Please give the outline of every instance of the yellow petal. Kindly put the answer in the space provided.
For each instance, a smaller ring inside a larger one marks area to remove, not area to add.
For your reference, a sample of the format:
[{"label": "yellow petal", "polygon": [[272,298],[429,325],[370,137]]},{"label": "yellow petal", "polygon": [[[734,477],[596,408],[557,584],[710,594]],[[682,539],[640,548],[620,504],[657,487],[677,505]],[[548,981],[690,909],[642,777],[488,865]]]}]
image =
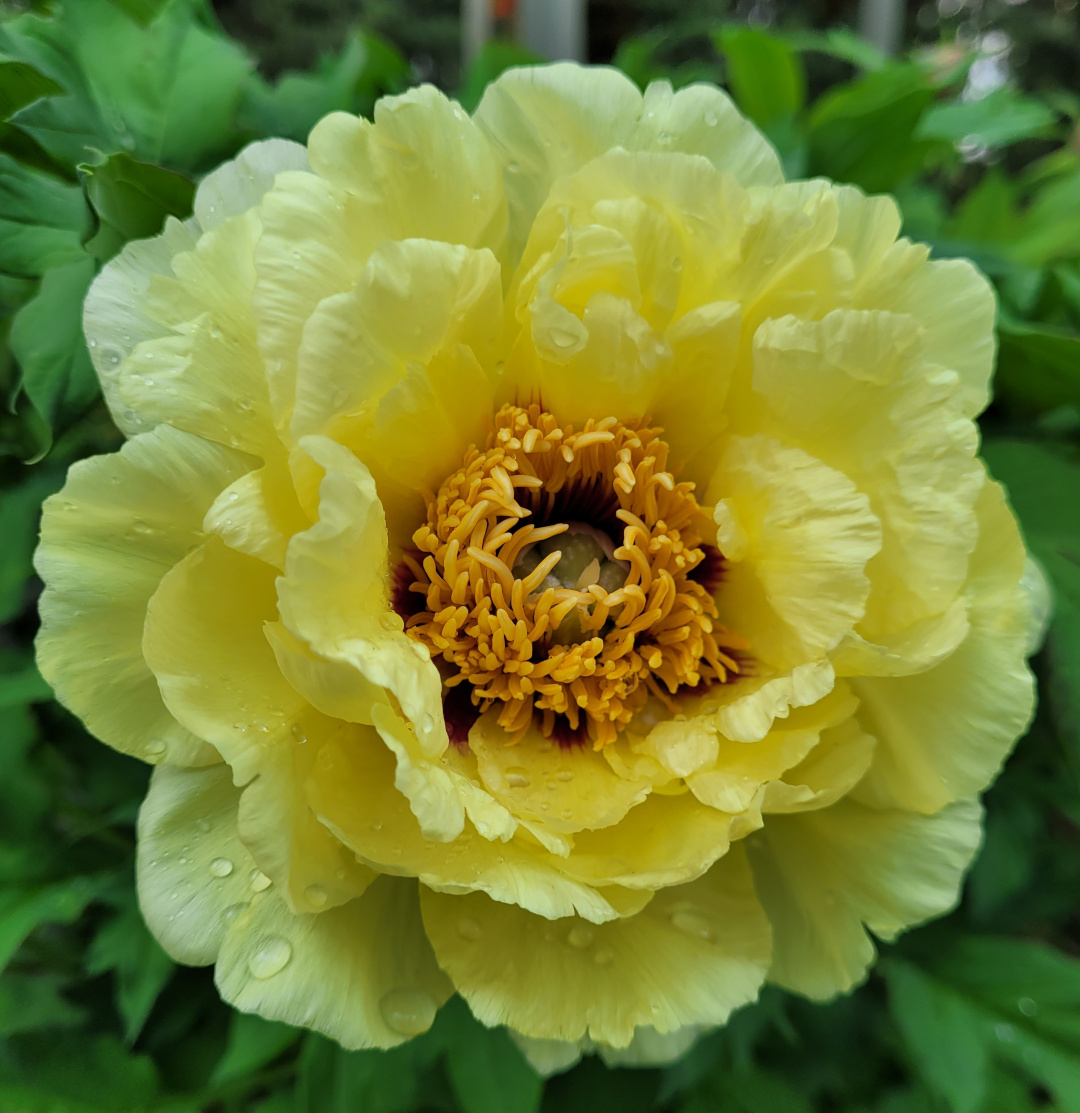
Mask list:
[{"label": "yellow petal", "polygon": [[308,152],[302,144],[278,138],[272,138],[249,143],[234,157],[204,177],[197,188],[194,203],[194,215],[203,231],[213,228],[231,217],[255,207],[273,184],[278,173],[288,170],[306,170],[308,165]]},{"label": "yellow petal", "polygon": [[142,639],[148,601],[164,575],[200,540],[203,515],[220,491],[253,466],[251,458],[163,425],[126,443],[118,454],[94,458],[74,465],[64,488],[45,503],[36,568],[47,585],[40,604],[42,627],[37,640],[38,666],[64,705],[81,717],[91,731],[114,748],[152,762],[203,765],[219,760],[215,751],[174,719],[162,702],[157,683],[143,658]]},{"label": "yellow petal", "polygon": [[1015,742],[1029,723],[1034,707],[1034,679],[1026,664],[1029,615],[1028,597],[1020,584],[1024,566],[1024,551],[1017,527],[999,486],[988,480],[978,501],[979,537],[965,590],[969,624],[967,636],[950,656],[923,672],[911,676],[855,678],[851,684],[862,702],[860,719],[880,741],[871,771],[857,792],[866,802],[933,812],[953,800],[981,791],[992,781]]},{"label": "yellow petal", "polygon": [[256,341],[252,299],[255,277],[253,254],[262,229],[257,212],[252,211],[229,219],[203,235],[191,250],[174,253],[169,264],[175,277],[153,275],[145,300],[147,314],[169,328],[167,336],[141,341],[120,368],[119,395],[123,404],[154,422],[164,422],[209,439],[265,457],[283,453],[273,425],[264,366]]},{"label": "yellow petal", "polygon": [[493,404],[490,379],[501,356],[502,288],[499,266],[492,253],[419,239],[381,245],[372,255],[356,288],[322,301],[305,326],[299,359],[296,401],[290,426],[294,438],[325,433],[352,449],[371,470],[399,544],[406,544],[423,512],[420,491],[436,488],[460,463],[463,451],[471,443],[482,443]]},{"label": "yellow petal", "polygon": [[232,921],[217,962],[214,981],[223,998],[239,1010],[324,1033],[348,1050],[370,1047],[392,1047],[429,1028],[439,1007],[454,989],[435,961],[420,918],[415,881],[381,876],[359,899],[317,915],[294,915],[271,889],[255,896],[249,908]]},{"label": "yellow petal", "polygon": [[977,431],[961,410],[957,376],[927,362],[926,330],[915,317],[893,313],[836,310],[817,323],[788,318],[766,322],[754,337],[754,389],[770,410],[764,425],[848,476],[867,495],[884,531],[881,550],[867,566],[873,589],[859,631],[872,642],[896,641],[898,634],[947,609],[962,583],[977,530],[972,506],[982,483],[982,470],[976,459]]},{"label": "yellow petal", "polygon": [[743,184],[776,184],[783,178],[774,152],[755,129],[737,113],[727,96],[712,86],[694,86],[674,93],[665,81],[652,85],[643,97],[631,81],[615,69],[560,64],[509,70],[489,85],[475,115],[477,122],[488,132],[504,168],[505,187],[510,206],[510,257],[518,259],[531,225],[554,182],[617,146],[632,151],[666,151],[701,155]]},{"label": "yellow petal", "polygon": [[764,813],[786,813],[816,809],[829,806],[851,791],[866,774],[872,761],[877,740],[862,729],[858,720],[854,716],[823,731],[817,744],[799,764],[785,772],[782,779],[772,781],[766,788],[762,808]]},{"label": "yellow petal", "polygon": [[627,780],[617,774],[601,754],[588,745],[563,747],[545,738],[535,727],[512,746],[505,731],[498,725],[496,708],[478,718],[469,734],[469,746],[476,758],[479,774],[486,789],[516,816],[523,817],[563,835],[602,828],[619,822],[634,805],[640,803],[649,792],[649,782],[643,779]]},{"label": "yellow petal", "polygon": [[277,582],[281,619],[291,632],[324,659],[352,664],[371,684],[391,694],[416,733],[423,754],[437,758],[449,745],[442,714],[442,682],[425,648],[404,634],[402,620],[388,608],[388,545],[385,518],[369,471],[350,451],[324,437],[306,437],[301,447],[326,471],[319,489],[319,520],[307,530],[293,537],[288,546],[285,575]]},{"label": "yellow petal", "polygon": [[204,529],[209,533],[215,533],[232,549],[257,558],[283,571],[288,540],[296,533],[309,527],[311,523],[299,506],[285,460],[276,454],[264,467],[247,473],[221,492],[204,519]]},{"label": "yellow petal", "polygon": [[240,805],[240,835],[262,871],[279,886],[285,899],[297,910],[321,908],[353,898],[370,882],[370,872],[356,868],[338,841],[319,823],[305,795],[305,783],[321,743],[342,726],[318,713],[284,680],[263,629],[276,616],[273,567],[229,549],[214,538],[188,556],[163,579],[149,606],[143,647],[167,705],[185,725],[213,743],[232,768],[236,784],[246,787]]},{"label": "yellow petal", "polygon": [[148,926],[170,957],[187,965],[206,965],[215,961],[231,920],[247,907],[254,894],[251,877],[260,875],[253,859],[238,837],[236,817],[240,791],[234,785],[227,765],[195,770],[164,766],[156,768],[139,812],[136,875],[140,908]]},{"label": "yellow petal", "polygon": [[753,656],[778,671],[812,659],[831,648],[860,620],[870,587],[864,568],[881,546],[881,529],[866,496],[845,476],[797,448],[774,439],[733,437],[709,488],[709,497],[717,499],[718,546],[731,559],[724,589],[718,597],[720,620],[731,629],[751,633]]},{"label": "yellow petal", "polygon": [[395,760],[375,734],[358,727],[350,744],[344,734],[323,748],[308,787],[309,796],[322,822],[362,860],[383,872],[417,877],[428,887],[451,893],[486,892],[496,900],[519,904],[543,917],[554,918],[576,914],[598,922],[620,916],[623,894],[611,893],[611,901],[594,887],[565,877],[555,860],[538,845],[515,838],[496,845],[479,835],[470,823],[451,844],[425,839],[405,797],[391,789],[396,773]]},{"label": "yellow petal", "polygon": [[769,815],[762,830],[746,841],[756,888],[772,925],[774,952],[769,981],[820,1000],[848,990],[862,980],[876,950],[864,927],[887,941],[906,928],[950,910],[958,900],[961,881],[981,840],[981,807],[973,800],[959,801],[933,816],[868,808],[849,800],[842,800],[828,808],[791,815]]},{"label": "yellow petal", "polygon": [[383,97],[376,103],[373,122],[337,111],[317,123],[309,139],[309,152],[314,172],[365,200],[374,210],[369,219],[383,226],[386,239],[417,237],[488,249],[501,257],[505,244],[507,216],[500,167],[482,132],[459,105],[430,85],[423,85],[398,96]]},{"label": "yellow petal", "polygon": [[146,302],[153,275],[171,275],[171,260],[177,253],[191,249],[197,241],[197,229],[168,216],[163,233],[156,237],[129,242],[116,257],[104,266],[90,287],[84,304],[83,325],[90,355],[113,420],[124,433],[132,435],[152,429],[156,421],[142,416],[124,404],[120,397],[120,368],[138,343],[168,336],[171,329],[147,315]]},{"label": "yellow petal", "polygon": [[664,890],[638,915],[599,926],[572,919],[551,923],[514,906],[500,904],[480,894],[458,897],[421,889],[421,904],[426,928],[439,961],[482,1024],[506,1024],[530,1038],[571,1041],[587,1036],[598,1042],[626,1048],[638,1027],[651,1027],[664,1034],[692,1024],[723,1024],[732,1010],[755,998],[770,958],[769,926],[756,898],[744,857],[734,850],[703,877],[693,883]]}]

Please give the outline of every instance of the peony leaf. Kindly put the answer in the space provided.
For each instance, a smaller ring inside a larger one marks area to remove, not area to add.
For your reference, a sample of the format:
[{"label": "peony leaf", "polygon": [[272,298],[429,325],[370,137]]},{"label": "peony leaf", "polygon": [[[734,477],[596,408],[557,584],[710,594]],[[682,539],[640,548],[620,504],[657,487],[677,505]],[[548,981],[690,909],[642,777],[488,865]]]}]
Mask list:
[{"label": "peony leaf", "polygon": [[29,169],[6,155],[0,153],[0,271],[23,277],[38,277],[52,267],[80,259],[84,255],[80,240],[89,226],[89,213],[78,187],[59,181],[55,177]]},{"label": "peony leaf", "polygon": [[986,1069],[990,1058],[1018,1070],[1049,1089],[1063,1113],[1080,1112],[1080,963],[1044,945],[1019,940],[974,936],[960,939],[921,970],[894,958],[881,965],[890,988],[890,1006],[916,1067],[927,1083],[947,1100],[954,1113],[973,1113],[981,1108],[987,1082]]},{"label": "peony leaf", "polygon": [[992,148],[1004,147],[1023,139],[1044,135],[1055,123],[1056,116],[1046,105],[1004,86],[977,100],[952,102],[934,106],[926,113],[915,132],[918,139],[939,139],[955,142],[965,140]]},{"label": "peony leaf", "polygon": [[131,892],[125,889],[125,904],[99,930],[87,954],[86,964],[89,975],[97,975],[110,971],[116,974],[116,1005],[124,1021],[126,1041],[130,1044],[139,1035],[154,1004],[175,969],[174,964],[150,935],[139,913]]},{"label": "peony leaf", "polygon": [[190,215],[194,196],[194,185],[188,178],[160,167],[138,161],[121,152],[94,164],[81,164],[78,169],[88,201],[98,221],[97,231],[85,246],[96,257],[106,262],[129,240],[146,238],[158,234],[169,215],[184,219]]},{"label": "peony leaf", "polygon": [[1006,484],[1029,545],[1048,573],[1054,593],[1054,615],[1050,628],[1047,650],[1055,678],[1047,693],[1061,721],[1076,740],[1080,735],[1080,466],[1047,446],[1015,440],[990,440],[983,449],[992,473]]},{"label": "peony leaf", "polygon": [[804,107],[806,99],[806,77],[801,60],[782,40],[751,27],[729,24],[717,34],[716,41],[726,60],[726,82],[741,110],[765,129],[781,118],[798,112]]},{"label": "peony leaf", "polygon": [[231,1017],[225,1053],[216,1065],[213,1076],[213,1082],[222,1083],[236,1079],[266,1066],[299,1040],[301,1034],[299,1030],[285,1024],[268,1021],[257,1015],[234,1012]]}]

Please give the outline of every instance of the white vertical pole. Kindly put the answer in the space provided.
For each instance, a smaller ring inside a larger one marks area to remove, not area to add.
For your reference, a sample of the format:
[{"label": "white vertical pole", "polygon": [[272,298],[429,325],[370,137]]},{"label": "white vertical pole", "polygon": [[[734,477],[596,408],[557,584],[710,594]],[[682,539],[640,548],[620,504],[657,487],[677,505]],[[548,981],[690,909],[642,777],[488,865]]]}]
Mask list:
[{"label": "white vertical pole", "polygon": [[903,0],[860,0],[859,9],[859,30],[861,35],[876,45],[886,54],[895,55],[901,44],[905,6]]},{"label": "white vertical pole", "polygon": [[461,0],[461,20],[463,61],[465,65],[469,64],[492,34],[492,10],[491,0]]},{"label": "white vertical pole", "polygon": [[587,57],[586,0],[518,0],[518,34],[522,45],[542,57],[552,60],[568,60],[585,61]]}]

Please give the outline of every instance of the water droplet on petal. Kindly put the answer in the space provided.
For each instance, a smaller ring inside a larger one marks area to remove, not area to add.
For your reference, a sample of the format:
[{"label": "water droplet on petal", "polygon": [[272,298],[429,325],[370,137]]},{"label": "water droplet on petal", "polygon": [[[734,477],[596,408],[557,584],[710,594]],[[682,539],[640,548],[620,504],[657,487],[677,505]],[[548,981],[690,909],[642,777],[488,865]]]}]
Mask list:
[{"label": "water droplet on petal", "polygon": [[602,966],[610,965],[614,958],[614,953],[612,949],[608,947],[600,947],[594,954],[593,959],[596,964]]},{"label": "water droplet on petal", "polygon": [[264,941],[248,959],[249,972],[257,979],[263,980],[273,977],[287,966],[292,956],[292,948],[288,941],[278,936]]},{"label": "water droplet on petal", "polygon": [[328,895],[325,889],[321,886],[317,884],[313,884],[306,887],[305,891],[305,896],[310,904],[317,908],[323,907],[328,902]]},{"label": "water droplet on petal", "polygon": [[155,739],[146,743],[145,748],[145,753],[150,756],[154,757],[159,756],[165,752],[166,748],[166,744],[164,741]]},{"label": "water droplet on petal", "polygon": [[671,917],[671,922],[677,929],[687,934],[709,942],[715,941],[715,937],[710,924],[700,913],[690,910],[678,910]]},{"label": "water droplet on petal", "polygon": [[437,1011],[435,1000],[425,991],[417,989],[398,989],[389,992],[383,996],[380,1002],[380,1011],[387,1026],[399,1034],[410,1036],[417,1035],[428,1030],[433,1022]]},{"label": "water droplet on petal", "polygon": [[479,922],[471,918],[466,917],[461,919],[457,925],[459,934],[464,938],[475,941],[480,939],[483,933],[482,927]]},{"label": "water droplet on petal", "polygon": [[511,787],[526,787],[531,784],[531,778],[524,768],[516,766],[509,768],[506,772],[506,782]]},{"label": "water droplet on petal", "polygon": [[224,857],[216,857],[209,863],[209,871],[214,877],[221,878],[229,876],[233,871],[234,867],[232,861]]},{"label": "water droplet on petal", "polygon": [[573,775],[572,771],[565,769],[557,771],[556,776],[558,780],[564,782],[568,782],[573,779]]},{"label": "water droplet on petal", "polygon": [[595,935],[594,929],[587,925],[583,924],[577,924],[570,929],[568,936],[568,941],[571,946],[578,948],[586,948],[593,942]]},{"label": "water droplet on petal", "polygon": [[257,867],[250,872],[250,886],[253,891],[257,893],[262,892],[268,888],[271,884],[271,879]]},{"label": "water droplet on petal", "polygon": [[222,914],[222,919],[226,926],[230,925],[237,919],[247,906],[242,903],[237,903],[226,908]]}]

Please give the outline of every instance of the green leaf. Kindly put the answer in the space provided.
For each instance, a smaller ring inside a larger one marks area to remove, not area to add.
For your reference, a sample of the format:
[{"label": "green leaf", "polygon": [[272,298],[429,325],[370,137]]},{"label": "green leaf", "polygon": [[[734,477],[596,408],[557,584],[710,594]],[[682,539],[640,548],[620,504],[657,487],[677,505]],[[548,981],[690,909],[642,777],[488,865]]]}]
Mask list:
[{"label": "green leaf", "polygon": [[285,1024],[268,1021],[254,1014],[235,1013],[231,1016],[228,1039],[225,1052],[215,1068],[212,1081],[218,1084],[236,1079],[260,1069],[275,1059],[300,1039],[300,1031]]},{"label": "green leaf", "polygon": [[1020,228],[1010,249],[1013,256],[1020,261],[1036,265],[1080,254],[1080,170],[1052,180],[1037,192],[1024,214]]},{"label": "green leaf", "polygon": [[944,1097],[953,1113],[977,1113],[985,1097],[991,1057],[979,1018],[962,996],[936,982],[914,966],[898,959],[891,959],[879,965],[889,987],[890,1011],[900,1030],[918,1073],[933,1090]]},{"label": "green leaf", "polygon": [[109,1],[139,24],[146,25],[150,23],[159,16],[172,0],[111,0]]},{"label": "green leaf", "polygon": [[1007,486],[1011,502],[1019,517],[1028,544],[1048,573],[1054,593],[1054,613],[1047,640],[1047,651],[1053,675],[1047,694],[1061,722],[1067,725],[1075,741],[1080,739],[1080,466],[1045,446],[1016,440],[990,440],[984,445],[983,454],[993,474]]},{"label": "green leaf", "polygon": [[444,1007],[452,1016],[445,1022],[444,1031],[449,1031],[451,1038],[446,1054],[447,1069],[454,1093],[463,1113],[535,1113],[539,1108],[542,1091],[542,1081],[503,1029],[488,1029],[476,1022],[463,1001],[455,999]]},{"label": "green leaf", "polygon": [[914,137],[917,126],[935,94],[927,73],[915,65],[893,65],[831,90],[818,99],[809,116],[810,173],[857,184],[869,192],[888,191],[923,167],[934,144]]},{"label": "green leaf", "polygon": [[996,392],[1007,397],[1011,405],[1021,412],[1037,412],[1065,405],[1080,405],[1080,334],[1003,318],[999,322],[999,353],[995,384]]},{"label": "green leaf", "polygon": [[46,1029],[71,1028],[81,1023],[87,1011],[72,1004],[62,995],[67,982],[61,975],[38,972],[33,974],[5,974],[0,977],[0,1036],[5,1037],[18,1033]]},{"label": "green leaf", "polygon": [[793,50],[808,52],[820,52],[845,61],[863,70],[873,72],[884,68],[891,63],[889,57],[872,43],[843,27],[836,27],[823,32],[813,31],[797,31],[781,36]]},{"label": "green leaf", "polygon": [[916,131],[916,138],[942,140],[957,143],[965,140],[991,148],[1005,147],[1020,140],[1044,135],[1056,123],[1056,114],[1042,103],[1007,87],[1002,87],[977,100],[950,102],[936,105],[925,114]]},{"label": "green leaf", "polygon": [[81,164],[78,168],[87,199],[98,220],[98,230],[86,246],[90,252],[103,261],[108,260],[128,241],[158,235],[169,215],[184,219],[191,215],[195,189],[190,179],[160,167],[136,161],[122,152],[95,164]]},{"label": "green leaf", "polygon": [[68,880],[34,889],[0,888],[0,971],[6,966],[23,940],[38,926],[45,923],[71,923],[78,917],[86,906],[102,892],[110,879],[102,876],[94,877],[78,876]]},{"label": "green leaf", "polygon": [[240,114],[240,123],[258,134],[281,136],[303,142],[314,125],[321,117],[334,110],[357,112],[370,111],[376,96],[405,87],[409,73],[408,64],[394,49],[375,36],[357,33],[351,36],[340,54],[324,60],[314,74],[286,73],[273,87],[257,75],[253,75],[246,86],[244,102]]},{"label": "green leaf", "polygon": [[99,385],[90,360],[82,330],[82,310],[84,297],[95,272],[94,260],[85,253],[82,259],[51,269],[43,279],[39,293],[18,312],[12,325],[10,345],[22,371],[21,388],[52,429],[83,412],[99,394]]},{"label": "green leaf", "polygon": [[54,95],[63,91],[57,83],[26,62],[8,59],[0,59],[0,119],[5,121],[20,108],[42,97]]},{"label": "green leaf", "polygon": [[51,176],[27,168],[6,155],[0,154],[0,271],[19,276],[38,277],[53,267],[84,257],[81,241],[89,226],[89,213],[80,190]]},{"label": "green leaf", "polygon": [[67,95],[42,99],[20,110],[12,119],[51,154],[73,163],[83,162],[101,152],[127,151],[143,160],[179,169],[200,169],[225,156],[236,144],[234,121],[251,65],[240,46],[198,22],[196,5],[188,0],[171,0],[146,27],[109,0],[82,0],[62,7],[53,21],[27,13],[0,27],[0,50],[31,63],[63,87]]},{"label": "green leaf", "polygon": [[741,25],[730,25],[721,29],[715,39],[726,60],[726,82],[741,110],[761,127],[767,127],[781,118],[795,114],[804,107],[806,98],[806,80],[801,61],[782,40],[750,27]]},{"label": "green leaf", "polygon": [[139,1035],[154,1004],[174,970],[174,964],[149,933],[140,915],[131,890],[124,890],[127,899],[118,912],[101,927],[88,950],[86,962],[87,972],[93,976],[112,971],[116,973],[116,1007],[125,1023],[125,1038],[129,1044]]},{"label": "green leaf", "polygon": [[305,1039],[300,1058],[296,1092],[297,1100],[296,1113],[380,1113],[407,1113],[415,1108],[420,1091],[421,1071],[433,1060],[438,1048],[422,1037],[387,1051],[346,1051],[322,1037],[310,1034]]},{"label": "green leaf", "polygon": [[[9,621],[22,610],[26,597],[26,585],[33,572],[31,561],[36,546],[41,504],[45,497],[58,490],[64,480],[61,471],[35,471],[20,484],[7,488],[0,497],[0,536],[5,540],[0,549],[0,624]],[[0,681],[0,708],[11,705],[13,677]],[[38,678],[25,677],[32,689],[44,683]]]}]

